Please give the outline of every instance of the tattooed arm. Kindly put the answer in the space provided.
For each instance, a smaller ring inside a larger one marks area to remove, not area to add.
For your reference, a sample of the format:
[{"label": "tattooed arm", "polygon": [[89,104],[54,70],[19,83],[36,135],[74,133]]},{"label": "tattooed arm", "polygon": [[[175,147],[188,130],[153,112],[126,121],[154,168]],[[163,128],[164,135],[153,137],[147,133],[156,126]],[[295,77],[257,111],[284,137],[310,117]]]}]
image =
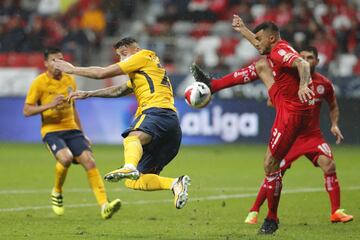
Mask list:
[{"label": "tattooed arm", "polygon": [[299,76],[300,78],[298,95],[301,101],[302,102],[306,102],[309,100],[311,100],[314,95],[313,91],[308,87],[309,83],[311,83],[311,79],[310,64],[302,58],[298,57],[293,63],[292,66],[298,70]]},{"label": "tattooed arm", "polygon": [[96,90],[92,91],[78,91],[70,93],[69,97],[68,98],[69,102],[72,99],[83,99],[91,97],[113,98],[115,98],[125,96],[131,93],[132,89],[128,87],[126,82],[125,82],[119,85],[101,89]]}]

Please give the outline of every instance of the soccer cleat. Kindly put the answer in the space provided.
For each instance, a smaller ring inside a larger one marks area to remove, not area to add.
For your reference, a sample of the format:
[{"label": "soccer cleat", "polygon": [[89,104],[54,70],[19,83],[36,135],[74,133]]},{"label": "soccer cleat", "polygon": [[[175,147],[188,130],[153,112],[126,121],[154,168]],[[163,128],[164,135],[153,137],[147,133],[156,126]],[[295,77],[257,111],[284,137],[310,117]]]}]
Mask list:
[{"label": "soccer cleat", "polygon": [[104,177],[105,180],[111,182],[117,182],[123,179],[127,179],[136,180],[140,177],[140,174],[138,170],[134,168],[123,167],[118,169],[117,169],[106,174]]},{"label": "soccer cleat", "polygon": [[193,76],[197,82],[201,82],[205,84],[211,89],[211,77],[202,70],[198,65],[194,64],[193,63],[190,67],[190,70]]},{"label": "soccer cleat", "polygon": [[64,214],[63,197],[61,193],[56,192],[53,190],[51,195],[52,209],[55,214],[59,216],[60,216]]},{"label": "soccer cleat", "polygon": [[246,218],[244,222],[248,224],[257,224],[258,222],[258,212],[256,211],[253,211],[249,212],[247,217]]},{"label": "soccer cleat", "polygon": [[172,189],[174,196],[174,204],[177,209],[181,209],[182,208],[186,205],[188,198],[188,187],[190,184],[191,180],[189,176],[185,175],[180,177],[179,177],[177,181],[174,185]]},{"label": "soccer cleat", "polygon": [[346,214],[344,209],[337,209],[332,215],[331,213],[330,219],[332,223],[336,223],[340,222],[345,223],[349,222],[353,220],[353,216],[351,215]]},{"label": "soccer cleat", "polygon": [[278,228],[278,224],[276,220],[266,218],[264,221],[263,225],[261,227],[258,232],[258,234],[265,235],[267,235],[274,234]]},{"label": "soccer cleat", "polygon": [[121,205],[121,201],[120,199],[116,199],[103,205],[101,211],[101,217],[104,219],[110,219],[112,216],[114,214],[120,209]]}]

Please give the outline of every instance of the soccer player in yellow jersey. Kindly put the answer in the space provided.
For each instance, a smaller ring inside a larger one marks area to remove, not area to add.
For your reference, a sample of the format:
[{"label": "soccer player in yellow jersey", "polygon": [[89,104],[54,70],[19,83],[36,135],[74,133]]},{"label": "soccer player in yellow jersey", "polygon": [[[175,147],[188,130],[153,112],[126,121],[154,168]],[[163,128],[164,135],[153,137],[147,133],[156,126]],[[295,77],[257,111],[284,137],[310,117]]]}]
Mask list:
[{"label": "soccer player in yellow jersey", "polygon": [[185,206],[188,198],[187,190],[190,183],[190,177],[185,175],[177,178],[170,178],[158,176],[162,169],[177,155],[181,142],[182,134],[174,103],[173,93],[170,81],[155,52],[140,48],[136,40],[132,38],[123,38],[113,46],[121,59],[121,62],[105,67],[75,67],[70,63],[59,60],[53,62],[54,67],[68,73],[98,79],[102,79],[127,74],[130,80],[120,85],[93,91],[80,91],[71,93],[69,99],[83,99],[89,97],[121,97],[133,92],[138,102],[138,109],[132,124],[122,135],[124,139],[124,166],[105,175],[105,180],[113,182],[125,179],[125,186],[132,189],[148,191],[159,190],[173,190],[175,207],[179,209]]},{"label": "soccer player in yellow jersey", "polygon": [[64,59],[60,49],[54,48],[50,48],[45,50],[44,54],[47,71],[39,75],[33,82],[26,98],[23,112],[26,117],[34,115],[41,114],[42,123],[41,134],[44,142],[55,157],[57,161],[55,171],[55,184],[51,195],[53,212],[58,215],[63,215],[64,211],[62,191],[63,185],[69,168],[72,162],[81,164],[87,173],[88,179],[97,201],[101,208],[101,216],[105,219],[111,218],[114,213],[119,210],[121,203],[119,199],[109,202],[107,198],[103,182],[94,160],[88,141],[81,130],[81,126],[77,112],[74,103],[65,100],[71,92],[76,90],[76,84],[73,77],[56,69],[49,63],[57,59]]}]

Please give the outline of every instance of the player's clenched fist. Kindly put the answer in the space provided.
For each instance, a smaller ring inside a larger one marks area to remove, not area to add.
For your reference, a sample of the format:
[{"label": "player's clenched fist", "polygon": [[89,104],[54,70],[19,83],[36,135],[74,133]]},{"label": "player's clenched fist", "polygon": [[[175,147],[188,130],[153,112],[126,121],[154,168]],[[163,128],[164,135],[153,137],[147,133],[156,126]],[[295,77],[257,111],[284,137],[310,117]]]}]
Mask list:
[{"label": "player's clenched fist", "polygon": [[232,26],[234,30],[240,32],[241,28],[244,27],[245,27],[245,25],[243,21],[238,15],[234,14],[233,17]]}]

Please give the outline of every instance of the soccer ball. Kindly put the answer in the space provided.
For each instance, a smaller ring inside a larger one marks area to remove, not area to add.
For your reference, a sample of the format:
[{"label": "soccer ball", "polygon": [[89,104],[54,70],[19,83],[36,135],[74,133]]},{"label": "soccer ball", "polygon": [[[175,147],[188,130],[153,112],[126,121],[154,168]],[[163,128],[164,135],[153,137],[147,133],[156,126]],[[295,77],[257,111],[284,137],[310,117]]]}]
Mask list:
[{"label": "soccer ball", "polygon": [[211,98],[211,92],[208,86],[205,84],[201,82],[194,82],[185,89],[185,91],[184,95],[186,103],[192,107],[197,108],[202,108],[204,107],[210,102]]}]

